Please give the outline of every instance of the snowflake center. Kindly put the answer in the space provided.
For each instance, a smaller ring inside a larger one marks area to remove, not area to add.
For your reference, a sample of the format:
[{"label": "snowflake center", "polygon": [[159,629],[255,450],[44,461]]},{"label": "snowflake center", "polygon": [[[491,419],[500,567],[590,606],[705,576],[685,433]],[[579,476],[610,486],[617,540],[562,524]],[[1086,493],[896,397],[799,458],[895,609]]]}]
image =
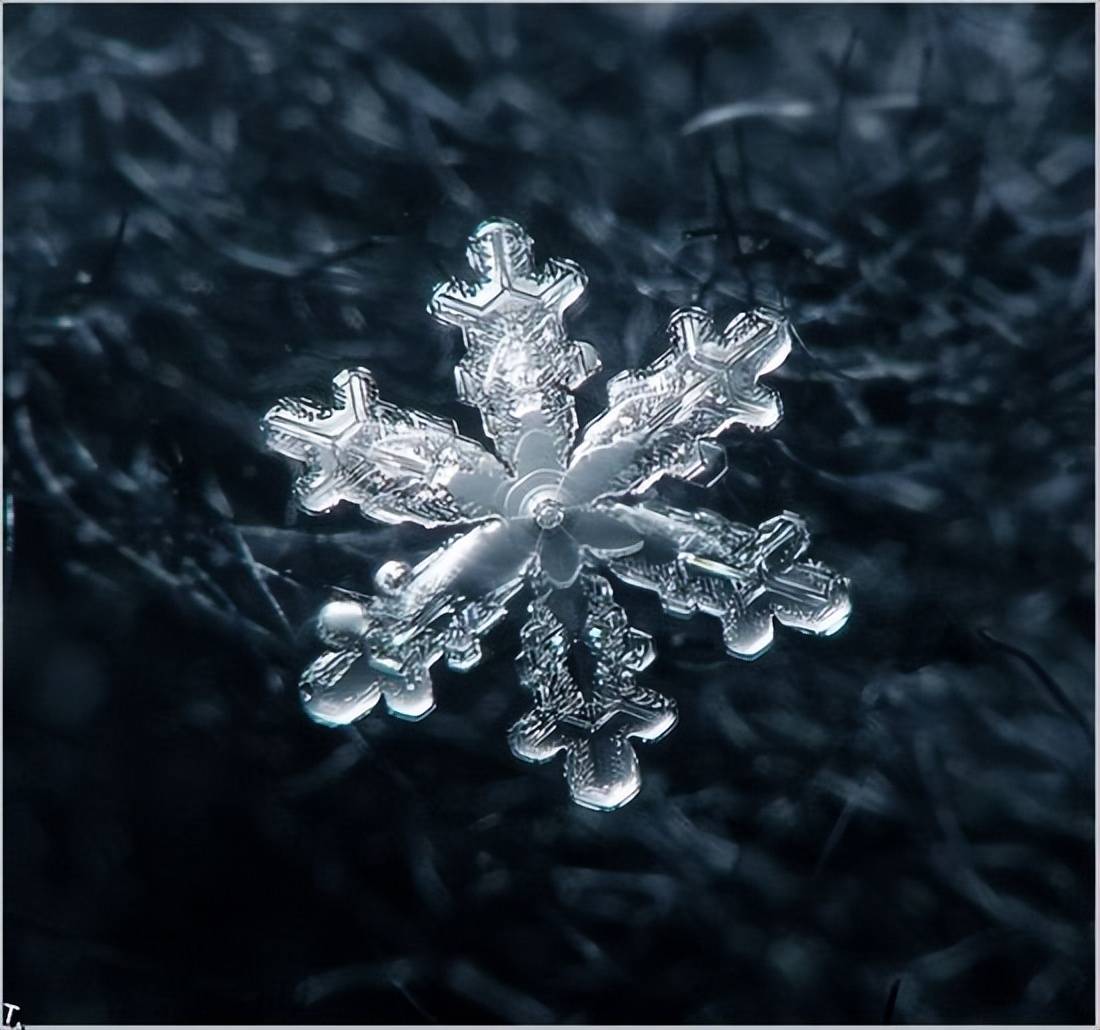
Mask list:
[{"label": "snowflake center", "polygon": [[541,530],[552,530],[561,526],[565,516],[565,510],[562,504],[555,499],[549,498],[538,502],[533,511],[533,518]]}]

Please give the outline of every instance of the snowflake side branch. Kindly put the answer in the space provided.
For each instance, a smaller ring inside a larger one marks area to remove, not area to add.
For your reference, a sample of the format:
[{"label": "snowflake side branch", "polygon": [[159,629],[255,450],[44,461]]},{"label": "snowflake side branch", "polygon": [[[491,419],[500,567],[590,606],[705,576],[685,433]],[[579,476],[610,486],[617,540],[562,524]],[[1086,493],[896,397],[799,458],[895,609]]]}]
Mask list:
[{"label": "snowflake side branch", "polygon": [[534,693],[534,707],[510,730],[509,741],[514,754],[527,761],[544,762],[565,751],[565,775],[573,801],[588,809],[609,810],[623,806],[639,793],[641,778],[631,738],[654,741],[671,730],[677,719],[675,702],[635,682],[635,676],[652,662],[653,652],[648,635],[631,628],[621,607],[615,603],[608,580],[596,575],[585,575],[583,585],[586,607],[582,640],[594,666],[590,685],[584,691],[572,674],[570,658],[572,639],[543,597],[529,605],[529,618],[521,633],[523,645],[518,664],[521,683]]},{"label": "snowflake side branch", "polygon": [[421,719],[435,707],[429,670],[442,657],[457,671],[468,671],[481,661],[480,639],[505,616],[508,602],[522,587],[531,555],[527,536],[498,520],[476,528],[441,547],[413,569],[398,561],[382,565],[375,576],[376,595],[365,598],[343,598],[332,601],[320,611],[319,632],[329,649],[307,668],[301,679],[302,699],[311,718],[328,725],[346,725],[369,713],[384,696],[390,713],[408,719]]},{"label": "snowflake side branch", "polygon": [[551,258],[540,271],[535,266],[532,240],[518,224],[498,218],[481,224],[468,244],[467,258],[478,280],[472,284],[454,279],[435,288],[428,310],[437,320],[462,329],[467,353],[455,368],[456,389],[461,400],[479,408],[486,434],[492,439],[501,458],[520,476],[537,468],[545,468],[548,456],[562,469],[567,461],[577,427],[574,402],[570,393],[601,367],[598,356],[590,344],[569,339],[564,326],[564,312],[581,295],[588,281],[582,269],[571,261]]},{"label": "snowflake side branch", "polygon": [[294,485],[299,505],[310,513],[324,513],[344,500],[357,504],[367,517],[386,523],[409,521],[430,527],[486,518],[495,513],[493,499],[506,483],[506,469],[477,442],[460,436],[452,422],[416,411],[407,411],[379,399],[375,381],[367,369],[358,368],[343,371],[333,379],[333,404],[330,408],[306,399],[285,398],[268,412],[262,424],[268,447],[307,466]]},{"label": "snowflake side branch", "polygon": [[847,579],[822,564],[802,558],[811,541],[805,523],[790,511],[768,520],[755,529],[734,523],[708,511],[686,512],[655,501],[632,507],[611,505],[625,521],[645,537],[647,544],[638,554],[611,561],[610,570],[625,583],[656,592],[665,611],[683,618],[700,611],[721,620],[725,645],[730,654],[749,660],[761,656],[773,642],[773,621],[811,634],[827,636],[841,630],[851,613]]},{"label": "snowflake side branch", "polygon": [[781,365],[792,345],[786,323],[761,310],[737,315],[720,335],[707,312],[693,308],[675,312],[668,327],[672,347],[645,369],[620,373],[608,383],[609,409],[587,426],[573,456],[565,482],[573,498],[581,500],[643,492],[665,475],[689,480],[710,469],[713,478],[720,450],[709,442],[737,423],[754,430],[773,427],[782,415],[778,395],[757,380]]}]

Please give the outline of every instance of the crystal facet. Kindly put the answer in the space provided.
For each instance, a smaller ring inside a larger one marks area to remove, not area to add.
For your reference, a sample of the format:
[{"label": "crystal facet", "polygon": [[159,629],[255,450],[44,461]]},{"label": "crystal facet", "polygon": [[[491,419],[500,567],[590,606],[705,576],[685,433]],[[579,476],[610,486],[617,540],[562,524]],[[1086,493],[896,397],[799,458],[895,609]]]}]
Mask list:
[{"label": "crystal facet", "polygon": [[800,517],[787,511],[755,527],[739,525],[709,511],[682,511],[645,493],[666,476],[708,484],[724,471],[724,451],[715,441],[730,428],[768,429],[782,416],[778,396],[758,379],[781,364],[791,348],[786,321],[763,309],[738,315],[720,332],[705,312],[695,307],[674,312],[669,325],[671,348],[645,369],[619,373],[608,382],[609,407],[578,435],[572,392],[601,367],[593,346],[568,338],[563,315],[587,285],[583,271],[572,262],[553,259],[537,267],[530,237],[514,222],[493,219],[477,228],[466,251],[475,281],[454,280],[436,287],[428,310],[439,320],[462,329],[466,352],[455,371],[458,396],[478,408],[495,455],[444,420],[383,402],[367,369],[344,370],[334,378],[331,405],[286,398],[269,411],[262,424],[270,447],[304,465],[295,490],[305,511],[320,514],[347,500],[374,521],[454,528],[456,534],[415,567],[396,559],[375,570],[374,596],[334,596],[317,618],[326,649],[301,676],[301,696],[311,718],[328,725],[346,725],[366,715],[383,699],[392,715],[419,720],[435,707],[430,669],[442,657],[453,670],[468,671],[482,660],[481,642],[521,592],[529,597],[517,672],[534,705],[512,728],[508,742],[518,758],[543,763],[562,752],[572,800],[588,808],[615,809],[634,798],[641,782],[632,739],[656,740],[677,721],[674,702],[635,681],[654,656],[648,636],[631,627],[602,570],[628,586],[655,592],[666,612],[683,617],[700,612],[720,619],[725,647],[735,657],[755,659],[772,643],[774,622],[819,636],[837,633],[850,614],[846,579],[806,557],[810,537]]}]

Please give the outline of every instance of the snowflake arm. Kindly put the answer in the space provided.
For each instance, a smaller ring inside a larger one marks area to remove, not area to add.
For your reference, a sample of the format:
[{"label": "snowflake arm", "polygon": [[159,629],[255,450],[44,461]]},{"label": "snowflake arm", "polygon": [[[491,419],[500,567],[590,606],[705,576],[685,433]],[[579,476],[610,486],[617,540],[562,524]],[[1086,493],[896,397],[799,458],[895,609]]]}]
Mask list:
[{"label": "snowflake arm", "polygon": [[487,518],[497,511],[495,499],[506,487],[506,469],[478,443],[459,435],[453,423],[420,412],[407,411],[379,399],[376,385],[368,369],[345,369],[333,379],[333,407],[326,407],[306,399],[283,399],[266,414],[263,425],[268,447],[307,466],[294,485],[298,502],[307,512],[323,513],[344,500],[357,504],[367,517],[386,523],[409,521],[428,527]]},{"label": "snowflake arm", "polygon": [[481,662],[480,638],[504,617],[508,601],[521,589],[532,552],[528,533],[509,523],[494,519],[445,544],[413,569],[397,561],[383,565],[375,576],[377,595],[359,599],[347,598],[333,601],[323,609],[319,618],[320,634],[329,648],[304,671],[301,682],[302,701],[313,720],[329,725],[346,725],[368,714],[384,696],[390,713],[408,719],[421,719],[435,707],[429,670],[442,657],[457,671],[467,671]]},{"label": "snowflake arm", "polygon": [[828,636],[842,629],[850,613],[847,579],[822,564],[802,558],[811,540],[802,518],[788,511],[754,528],[733,523],[710,511],[685,512],[654,500],[631,508],[616,504],[605,506],[641,534],[647,543],[637,554],[612,560],[609,568],[622,582],[656,592],[666,612],[684,617],[700,611],[721,620],[725,647],[734,656],[750,659],[760,656],[773,642],[773,621],[809,633]]},{"label": "snowflake arm", "polygon": [[707,470],[721,469],[721,449],[709,442],[737,423],[755,429],[771,428],[781,417],[781,405],[775,392],[758,382],[759,377],[778,367],[789,353],[791,342],[786,323],[760,310],[736,316],[720,335],[707,312],[692,308],[675,312],[668,327],[672,347],[645,369],[620,373],[608,383],[609,409],[586,427],[570,463],[564,486],[576,501],[641,492],[666,475],[689,480]]},{"label": "snowflake arm", "polygon": [[467,258],[478,280],[472,284],[455,279],[436,287],[428,311],[441,322],[462,328],[467,353],[454,370],[459,398],[480,409],[486,434],[494,441],[498,453],[519,477],[539,469],[565,467],[577,428],[574,401],[570,393],[601,367],[598,356],[590,344],[570,340],[564,327],[564,312],[582,293],[588,279],[574,262],[551,258],[541,270],[535,267],[532,240],[520,226],[506,219],[483,222],[469,241]]},{"label": "snowflake arm", "polygon": [[589,574],[582,579],[586,610],[581,637],[591,669],[589,690],[582,690],[571,669],[572,637],[544,597],[534,600],[529,607],[529,618],[521,632],[522,648],[519,658],[520,682],[535,694],[534,708],[511,728],[509,739],[513,753],[526,761],[545,762],[565,751],[565,774],[572,800],[585,807],[604,811],[620,807],[637,795],[641,782],[637,759],[630,738],[654,740],[669,732],[677,719],[673,701],[635,682],[635,676],[653,660],[649,636],[630,627],[623,609],[615,601],[606,578]]}]

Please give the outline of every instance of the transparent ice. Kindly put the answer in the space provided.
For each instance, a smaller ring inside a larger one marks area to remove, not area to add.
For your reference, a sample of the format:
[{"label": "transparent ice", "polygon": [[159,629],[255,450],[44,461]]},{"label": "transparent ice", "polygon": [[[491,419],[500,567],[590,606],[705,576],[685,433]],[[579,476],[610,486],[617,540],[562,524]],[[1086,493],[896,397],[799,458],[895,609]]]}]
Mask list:
[{"label": "transparent ice", "polygon": [[738,315],[721,331],[700,308],[679,309],[669,321],[670,348],[647,368],[618,374],[608,382],[609,407],[579,434],[572,392],[601,367],[595,348],[568,336],[563,315],[587,285],[585,273],[571,261],[552,259],[537,268],[531,240],[519,225],[499,218],[479,225],[467,246],[473,281],[452,280],[435,288],[428,311],[442,322],[462,330],[466,353],[454,371],[458,396],[478,409],[495,453],[460,434],[451,422],[384,402],[368,370],[353,368],[335,376],[331,404],[285,398],[267,413],[263,425],[269,447],[305,465],[295,485],[298,502],[307,512],[322,513],[347,500],[374,521],[455,527],[455,536],[414,567],[392,560],[376,570],[373,597],[335,599],[320,611],[319,631],[327,649],[303,673],[300,690],[308,713],[320,723],[343,726],[368,714],[381,699],[393,715],[418,720],[434,708],[431,668],[442,657],[453,670],[468,671],[482,660],[481,640],[521,594],[528,598],[517,671],[532,704],[508,734],[513,753],[539,763],[562,754],[572,800],[591,809],[614,809],[633,799],[641,785],[632,739],[657,740],[677,721],[674,702],[639,682],[654,653],[648,636],[631,627],[604,574],[656,594],[667,614],[686,617],[700,611],[720,620],[725,647],[735,658],[756,659],[772,642],[774,623],[825,636],[841,629],[850,613],[846,579],[805,557],[810,537],[800,517],[787,511],[755,527],[736,524],[712,512],[679,510],[654,498],[651,489],[663,476],[712,484],[724,470],[723,450],[714,441],[734,425],[760,431],[774,426],[782,414],[777,394],[758,380],[783,362],[791,346],[784,320],[762,309]]}]

